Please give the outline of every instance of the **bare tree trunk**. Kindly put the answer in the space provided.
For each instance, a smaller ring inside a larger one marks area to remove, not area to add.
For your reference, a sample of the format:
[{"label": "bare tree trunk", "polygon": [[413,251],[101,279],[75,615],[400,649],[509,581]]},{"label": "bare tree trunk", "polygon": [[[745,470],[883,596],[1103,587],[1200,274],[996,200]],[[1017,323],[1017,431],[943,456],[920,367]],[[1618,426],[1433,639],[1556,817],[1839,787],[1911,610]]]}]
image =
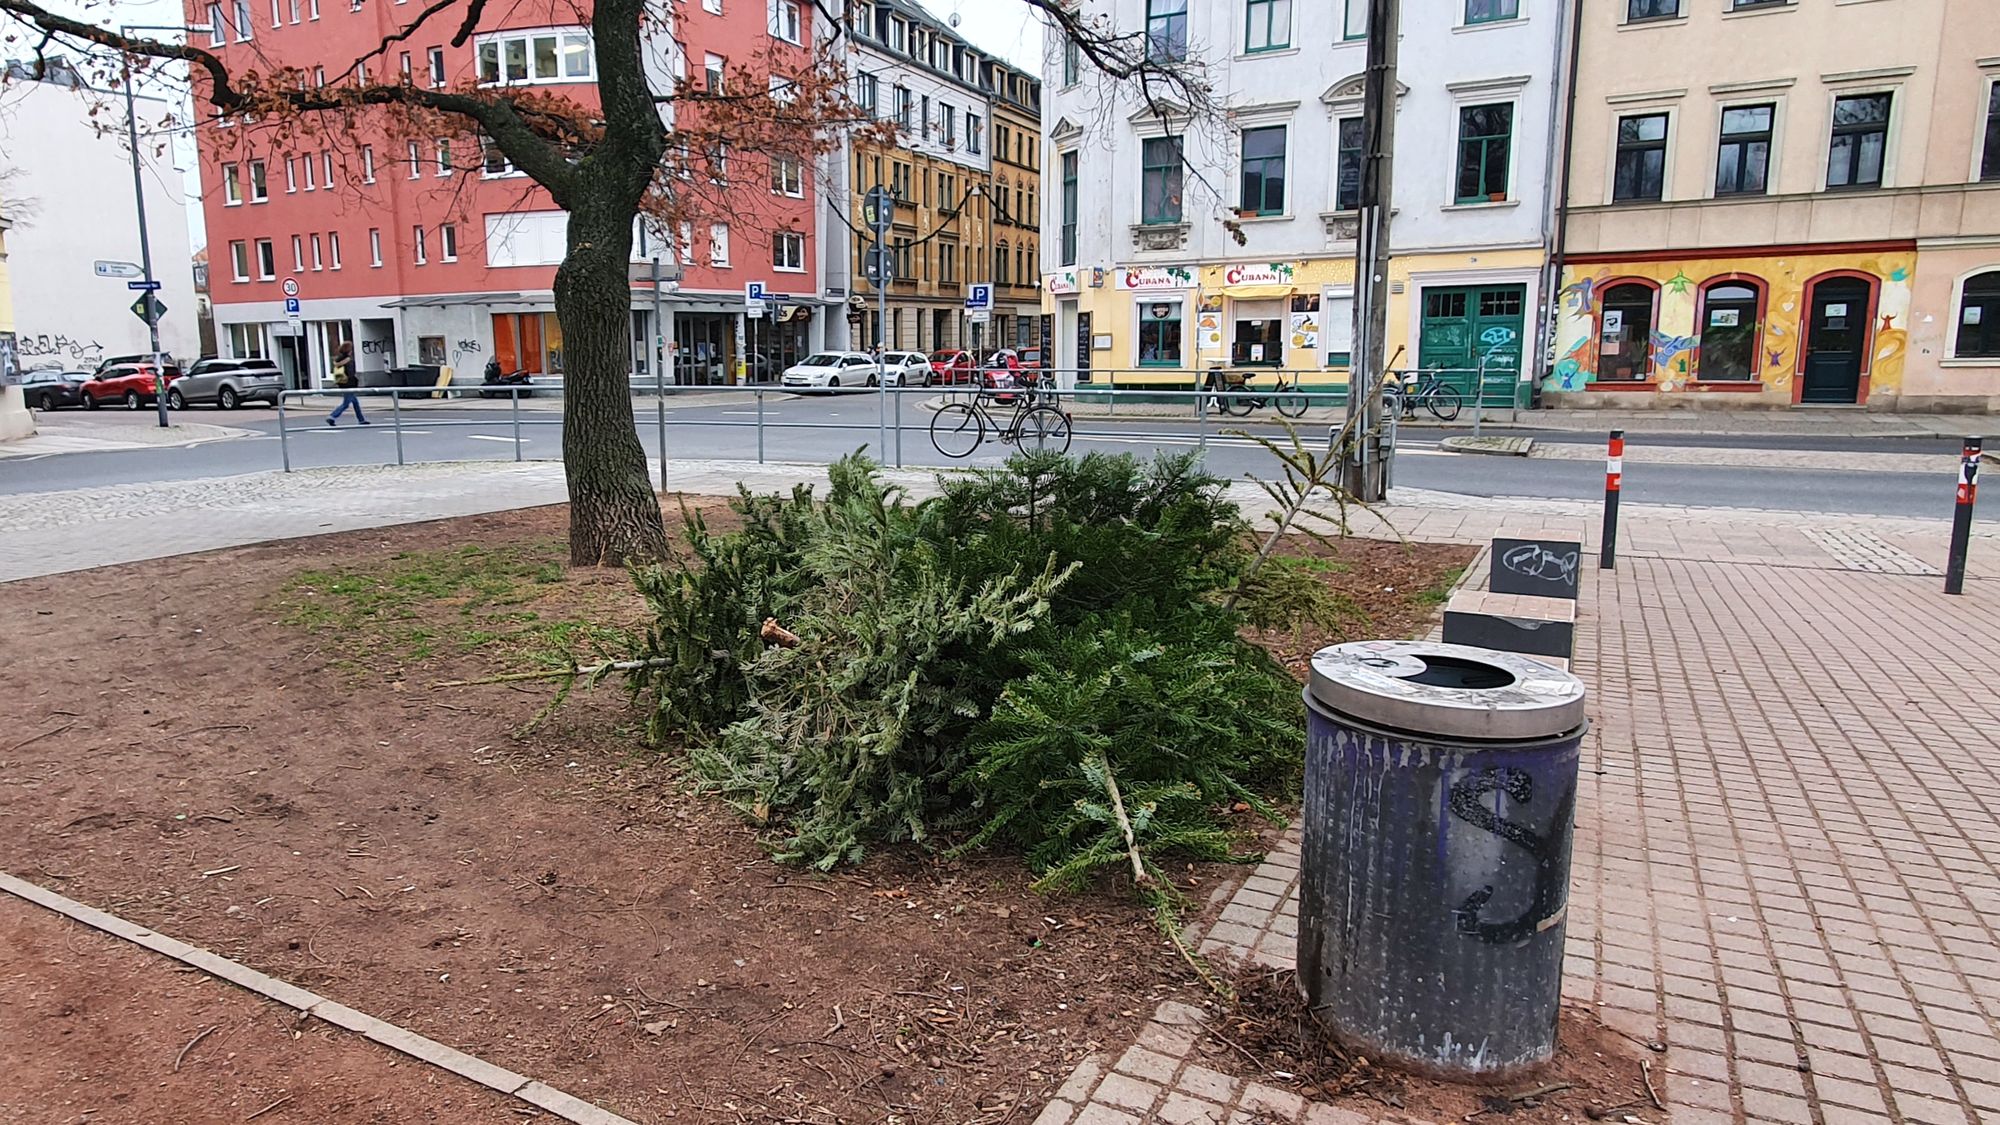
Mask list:
[{"label": "bare tree trunk", "polygon": [[565,378],[563,449],[571,509],[570,529],[571,565],[608,566],[661,558],[667,549],[660,504],[651,484],[647,461],[635,429],[629,381],[630,282],[628,277],[633,208],[619,206],[609,192],[578,191],[568,222],[567,253],[554,281],[555,306],[563,331]]}]

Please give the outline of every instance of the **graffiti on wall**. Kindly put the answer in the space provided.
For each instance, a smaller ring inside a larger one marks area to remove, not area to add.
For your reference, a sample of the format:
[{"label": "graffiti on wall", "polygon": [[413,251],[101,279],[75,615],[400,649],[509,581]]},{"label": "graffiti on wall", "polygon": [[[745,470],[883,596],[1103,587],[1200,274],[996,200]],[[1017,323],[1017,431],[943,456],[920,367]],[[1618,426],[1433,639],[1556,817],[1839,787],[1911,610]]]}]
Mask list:
[{"label": "graffiti on wall", "polygon": [[93,367],[103,358],[105,347],[99,342],[57,333],[20,333],[17,338],[17,351],[21,364],[27,368],[54,366],[77,367]]},{"label": "graffiti on wall", "polygon": [[479,354],[484,350],[481,341],[471,338],[461,338],[455,342],[452,353],[451,366],[458,368],[465,357]]},{"label": "graffiti on wall", "polygon": [[1895,394],[1901,387],[1915,253],[1895,251],[1860,255],[1769,258],[1723,258],[1673,262],[1637,262],[1573,267],[1565,271],[1557,328],[1556,362],[1548,389],[1575,392],[1598,379],[1605,289],[1624,281],[1645,281],[1657,286],[1655,320],[1648,338],[1653,383],[1662,391],[1682,391],[1699,378],[1700,329],[1696,322],[1704,286],[1726,276],[1757,279],[1764,293],[1763,318],[1759,324],[1758,377],[1767,391],[1790,395],[1797,371],[1809,281],[1832,270],[1853,270],[1875,279],[1877,315],[1869,373],[1871,390]]}]

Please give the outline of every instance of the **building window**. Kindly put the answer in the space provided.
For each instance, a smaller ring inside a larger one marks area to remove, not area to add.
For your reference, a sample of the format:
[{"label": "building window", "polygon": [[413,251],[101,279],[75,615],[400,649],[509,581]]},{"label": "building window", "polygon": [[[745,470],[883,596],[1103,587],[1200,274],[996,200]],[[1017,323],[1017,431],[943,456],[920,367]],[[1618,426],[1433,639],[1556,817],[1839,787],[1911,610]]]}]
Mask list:
[{"label": "building window", "polygon": [[235,16],[235,37],[238,42],[251,40],[253,33],[250,0],[235,0],[234,8]]},{"label": "building window", "polygon": [[369,233],[369,243],[371,262],[371,267],[378,268],[383,265],[382,242],[380,228],[370,228]]},{"label": "building window", "polygon": [[1246,53],[1281,49],[1289,46],[1289,30],[1291,11],[1291,0],[1246,0],[1246,23],[1245,46]]},{"label": "building window", "polygon": [[1460,110],[1455,201],[1461,205],[1507,200],[1511,141],[1512,103],[1464,106]]},{"label": "building window", "polygon": [[1979,177],[1982,181],[2000,180],[2000,78],[1989,82],[1986,103],[1983,143]]},{"label": "building window", "polygon": [[968,113],[966,118],[967,136],[967,147],[969,152],[976,154],[981,152],[983,127],[983,120],[980,115]]},{"label": "building window", "polygon": [[790,272],[802,272],[804,268],[804,238],[802,234],[781,231],[774,233],[772,241],[772,265],[774,270]]},{"label": "building window", "polygon": [[1464,23],[1469,25],[1519,19],[1519,0],[1465,0],[1464,9]]},{"label": "building window", "polygon": [[1649,20],[1677,18],[1680,14],[1680,0],[1627,0],[1627,22],[1636,22]]},{"label": "building window", "polygon": [[795,45],[802,45],[802,16],[800,5],[794,0],[770,0],[770,31],[774,37]]},{"label": "building window", "polygon": [[248,245],[245,241],[238,240],[229,243],[230,257],[232,269],[232,279],[237,282],[246,282],[250,280],[250,271]]},{"label": "building window", "polygon": [[1231,350],[1232,365],[1282,367],[1284,355],[1284,338],[1288,325],[1287,300],[1271,301],[1236,301]]},{"label": "building window", "polygon": [[440,227],[440,257],[442,262],[454,262],[458,260],[458,245],[455,224],[451,223],[443,223]]},{"label": "building window", "polygon": [[223,9],[220,3],[213,3],[207,6],[208,20],[209,46],[221,46],[226,44],[227,38],[227,30],[223,14]]},{"label": "building window", "polygon": [[771,159],[771,190],[775,193],[797,198],[803,197],[803,165],[798,159],[786,156],[776,156]]},{"label": "building window", "polygon": [[1651,345],[1656,289],[1641,283],[1623,283],[1605,290],[1598,326],[1598,355],[1597,378],[1601,381],[1645,381],[1651,378]]},{"label": "building window", "polygon": [[913,100],[911,91],[899,85],[894,88],[895,116],[898,127],[906,131],[912,127]]},{"label": "building window", "polygon": [[285,161],[285,189],[288,194],[297,192],[296,165],[296,158],[287,157]]},{"label": "building window", "polygon": [[730,232],[727,224],[712,224],[710,230],[709,253],[710,265],[719,268],[726,268],[730,266]]},{"label": "building window", "polygon": [[[484,143],[482,151],[482,176],[489,178],[503,177],[516,174],[516,170],[509,159],[496,143],[489,140]],[[683,175],[687,173],[684,165],[676,165],[676,171]]]},{"label": "building window", "polygon": [[1142,146],[1142,222],[1149,224],[1182,222],[1182,187],[1181,138],[1177,136],[1146,138]]},{"label": "building window", "polygon": [[263,203],[269,200],[265,160],[255,159],[248,162],[249,176],[249,198],[251,203]]},{"label": "building window", "polygon": [[876,75],[867,73],[857,74],[855,81],[855,103],[866,118],[874,119],[879,116],[878,98],[879,90],[879,81]]},{"label": "building window", "polygon": [[1663,198],[1665,161],[1667,150],[1668,114],[1660,113],[1619,117],[1618,121],[1613,193],[1614,202],[1641,201],[1658,201]]},{"label": "building window", "polygon": [[310,237],[312,256],[312,270],[317,271],[323,271],[324,267],[323,246],[322,236],[314,233]]},{"label": "building window", "polygon": [[447,83],[445,54],[442,48],[434,47],[428,50],[428,68],[430,85],[435,88],[443,88]]},{"label": "building window", "polygon": [[225,202],[225,206],[239,206],[243,203],[242,187],[239,172],[239,166],[235,163],[224,163],[221,167]]},{"label": "building window", "polygon": [[[316,190],[316,184],[314,168],[314,159],[308,155],[302,158],[303,170],[304,190],[309,192]],[[288,161],[287,173],[289,177],[290,170]]]},{"label": "building window", "polygon": [[413,260],[416,265],[423,265],[428,263],[428,247],[426,230],[421,226],[414,226],[413,231]]},{"label": "building window", "polygon": [[1891,103],[1890,93],[1836,97],[1834,102],[1827,177],[1827,188],[1871,188],[1881,186]]},{"label": "building window", "polygon": [[924,139],[929,139],[931,135],[931,100],[929,95],[922,95],[920,99],[920,106],[919,123],[921,134]]},{"label": "building window", "polygon": [[452,169],[450,143],[447,139],[437,139],[434,148],[436,176],[445,177],[451,175]]},{"label": "building window", "polygon": [[293,260],[293,272],[301,274],[305,270],[303,247],[303,238],[299,235],[293,235],[290,240]]},{"label": "building window", "polygon": [[372,184],[376,182],[375,165],[375,158],[372,145],[363,145],[361,149],[362,177],[364,184]]},{"label": "building window", "polygon": [[1360,209],[1362,196],[1364,121],[1359,117],[1341,118],[1337,124],[1337,155],[1335,209],[1339,211],[1352,211]]},{"label": "building window", "polygon": [[1771,104],[1725,107],[1722,112],[1717,161],[1716,195],[1764,194],[1767,189],[1775,105]]},{"label": "building window", "polygon": [[329,268],[336,271],[342,269],[342,258],[340,237],[338,232],[328,232],[327,237],[327,246],[329,258]]},{"label": "building window", "polygon": [[1188,0],[1146,0],[1146,57],[1148,61],[1159,62],[1181,61],[1187,57],[1187,12]]},{"label": "building window", "polygon": [[1061,180],[1061,203],[1059,255],[1059,265],[1068,266],[1076,265],[1078,248],[1079,178],[1079,154],[1075,151],[1064,151],[1059,157]]},{"label": "building window", "polygon": [[1076,39],[1072,36],[1065,35],[1062,44],[1062,86],[1067,87],[1076,85],[1080,76],[1080,48]]},{"label": "building window", "polygon": [[1138,361],[1139,366],[1180,366],[1182,350],[1182,304],[1177,300],[1165,302],[1139,302]]},{"label": "building window", "polygon": [[413,55],[408,51],[400,53],[399,62],[399,78],[404,85],[413,84],[414,76]]},{"label": "building window", "polygon": [[323,186],[328,190],[332,190],[335,186],[336,179],[335,174],[335,157],[330,151],[322,156],[323,173]]},{"label": "building window", "polygon": [[704,57],[704,90],[711,95],[719,95],[725,92],[726,58],[713,53],[706,53]]},{"label": "building window", "polygon": [[240,359],[265,358],[267,354],[263,326],[259,324],[232,324],[227,326],[230,357]]},{"label": "building window", "polygon": [[422,160],[419,142],[409,141],[406,147],[406,152],[408,168],[408,178],[414,180],[420,178],[422,173]]},{"label": "building window", "polygon": [[1241,133],[1242,155],[1239,211],[1261,215],[1280,215],[1285,211],[1286,147],[1286,128],[1281,126],[1246,129]]},{"label": "building window", "polygon": [[1962,284],[1953,358],[2000,359],[2000,270],[1993,270],[1971,276]]},{"label": "building window", "polygon": [[1704,381],[1747,381],[1756,379],[1759,367],[1758,336],[1759,332],[1760,288],[1755,281],[1723,279],[1708,284],[1701,291],[1698,337],[1699,345],[1697,378]]},{"label": "building window", "polygon": [[263,280],[271,280],[276,276],[274,243],[269,239],[258,239],[255,243],[258,271],[258,277]]},{"label": "building window", "polygon": [[702,0],[702,8],[709,13],[719,15],[723,13],[723,0]]},{"label": "building window", "polygon": [[509,33],[480,37],[477,47],[479,80],[482,85],[512,85],[550,83],[586,83],[595,81],[594,60],[591,37],[586,29],[570,31],[540,31],[524,33]]}]

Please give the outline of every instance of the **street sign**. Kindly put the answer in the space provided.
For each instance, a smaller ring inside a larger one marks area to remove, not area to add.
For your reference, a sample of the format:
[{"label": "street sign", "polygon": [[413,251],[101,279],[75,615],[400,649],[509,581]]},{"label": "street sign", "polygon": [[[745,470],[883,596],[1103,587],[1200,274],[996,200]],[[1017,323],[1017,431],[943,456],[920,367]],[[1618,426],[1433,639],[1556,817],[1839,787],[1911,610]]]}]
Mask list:
[{"label": "street sign", "polygon": [[[145,292],[129,307],[135,316],[149,323],[157,323],[165,314],[168,307],[150,292]],[[150,305],[150,317],[148,310]]]},{"label": "street sign", "polygon": [[300,288],[296,279],[288,278],[283,281],[281,288],[285,297],[290,298],[296,298],[300,292]]},{"label": "street sign", "polygon": [[301,315],[301,302],[299,298],[288,296],[285,300],[285,311],[288,319],[298,319]]},{"label": "street sign", "polygon": [[981,324],[990,322],[992,312],[988,309],[974,309],[967,312],[968,322]]},{"label": "street sign", "polygon": [[967,310],[990,310],[993,304],[992,289],[991,284],[983,283],[976,283],[970,286],[970,295],[966,298],[964,303]]},{"label": "street sign", "polygon": [[753,319],[761,319],[766,312],[770,302],[761,300],[746,301],[746,316]]},{"label": "street sign", "polygon": [[99,277],[110,278],[131,278],[143,276],[143,270],[138,264],[112,260],[98,260],[93,263],[94,274]]},{"label": "street sign", "polygon": [[159,291],[162,287],[162,283],[157,280],[140,280],[136,281],[127,281],[127,290],[142,291]]},{"label": "street sign", "polygon": [[765,289],[765,283],[761,281],[748,281],[745,286],[745,299],[747,304],[753,305],[764,300],[766,296]]},{"label": "street sign", "polygon": [[865,264],[865,278],[879,287],[895,280],[894,260],[890,251],[881,247],[872,247],[867,252]]},{"label": "street sign", "polygon": [[889,188],[879,186],[869,189],[864,198],[863,213],[864,224],[868,226],[879,241],[890,229],[894,221],[895,199]]}]

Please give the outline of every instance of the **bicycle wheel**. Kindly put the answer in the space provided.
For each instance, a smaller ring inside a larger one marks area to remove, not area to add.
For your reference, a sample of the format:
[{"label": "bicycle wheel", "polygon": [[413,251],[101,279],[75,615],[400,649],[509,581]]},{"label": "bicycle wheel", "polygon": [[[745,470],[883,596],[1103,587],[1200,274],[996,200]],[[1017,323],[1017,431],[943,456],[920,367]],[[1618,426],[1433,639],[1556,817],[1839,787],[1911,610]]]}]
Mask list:
[{"label": "bicycle wheel", "polygon": [[1306,395],[1298,391],[1292,385],[1282,385],[1273,397],[1275,408],[1280,415],[1290,418],[1299,418],[1308,410],[1309,400]]},{"label": "bicycle wheel", "polygon": [[930,434],[933,445],[939,453],[952,458],[962,458],[970,455],[983,442],[985,425],[979,411],[969,404],[953,403],[941,407],[930,424]]},{"label": "bicycle wheel", "polygon": [[1453,421],[1460,412],[1461,401],[1459,392],[1447,386],[1438,386],[1433,392],[1424,397],[1424,402],[1431,415],[1442,421]]},{"label": "bicycle wheel", "polygon": [[1040,405],[1026,410],[1020,417],[1017,430],[1019,447],[1025,450],[1048,451],[1060,454],[1068,451],[1071,440],[1070,420],[1066,414],[1052,406]]},{"label": "bicycle wheel", "polygon": [[1263,401],[1249,395],[1246,389],[1239,389],[1218,399],[1224,414],[1247,418]]}]

